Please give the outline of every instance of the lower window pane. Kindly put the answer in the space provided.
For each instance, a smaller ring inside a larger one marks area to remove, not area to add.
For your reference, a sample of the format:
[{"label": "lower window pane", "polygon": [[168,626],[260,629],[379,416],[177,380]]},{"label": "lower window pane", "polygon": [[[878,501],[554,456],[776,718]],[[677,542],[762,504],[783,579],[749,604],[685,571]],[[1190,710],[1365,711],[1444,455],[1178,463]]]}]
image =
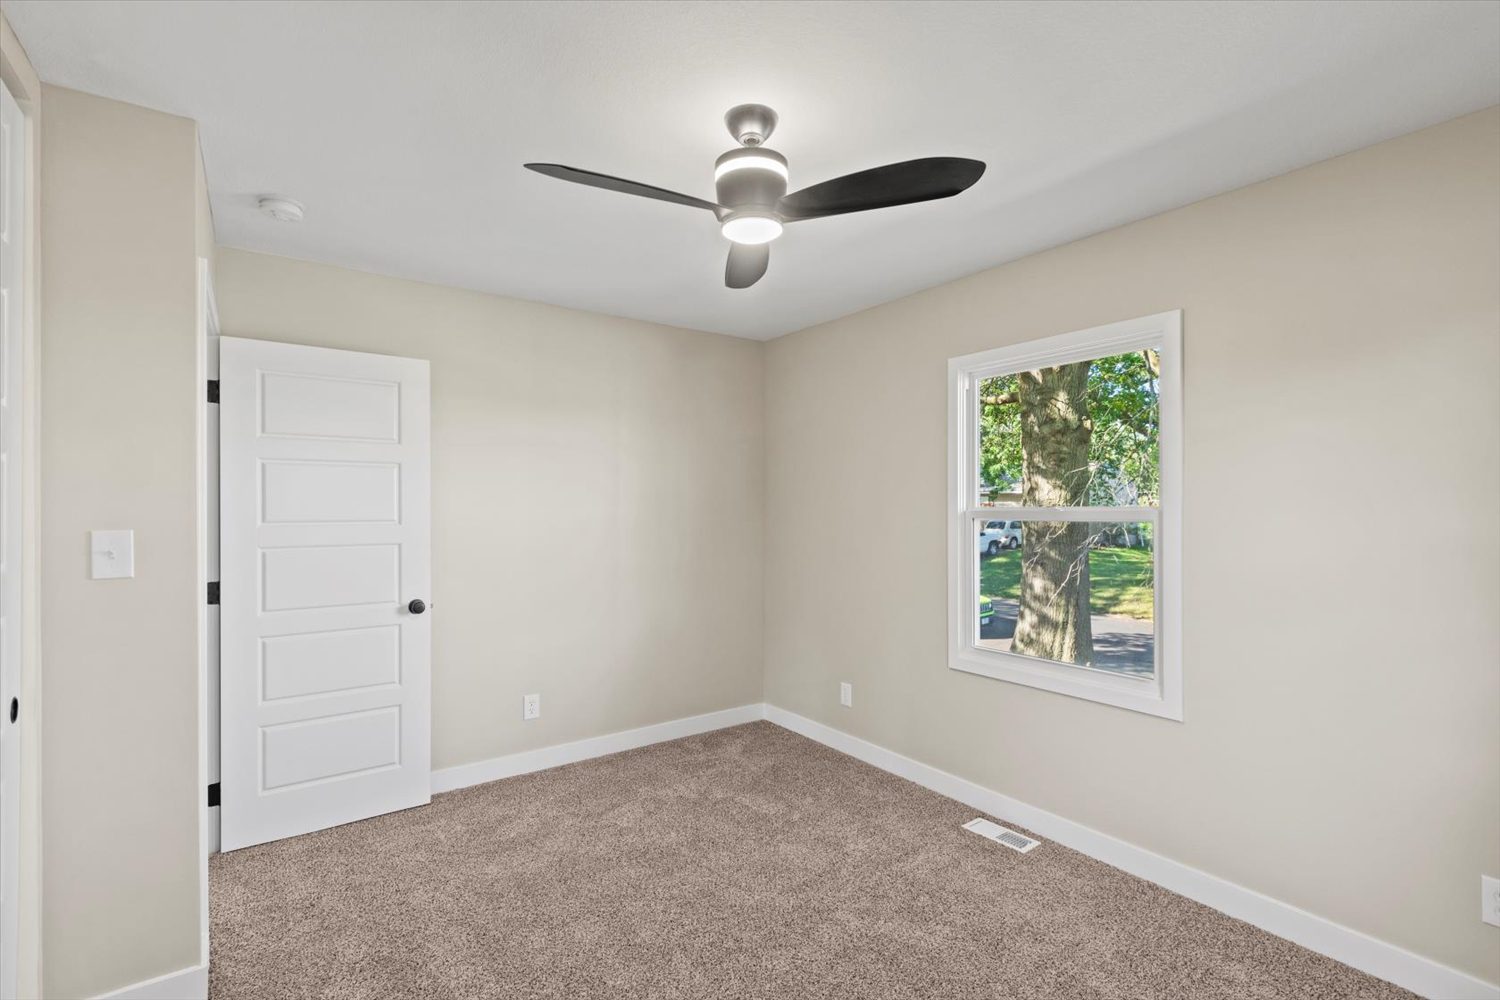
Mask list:
[{"label": "lower window pane", "polygon": [[1154,542],[1151,524],[1024,521],[1007,519],[980,522],[976,528],[979,578],[978,647],[1147,678],[1155,673],[1154,599]]}]

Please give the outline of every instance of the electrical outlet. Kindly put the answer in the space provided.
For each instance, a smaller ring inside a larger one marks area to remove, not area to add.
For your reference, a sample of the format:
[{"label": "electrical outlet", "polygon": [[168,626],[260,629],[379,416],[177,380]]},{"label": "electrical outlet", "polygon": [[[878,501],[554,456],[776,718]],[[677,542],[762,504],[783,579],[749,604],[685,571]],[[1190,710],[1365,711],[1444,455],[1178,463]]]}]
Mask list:
[{"label": "electrical outlet", "polygon": [[526,721],[534,720],[540,717],[541,711],[539,694],[526,694],[523,700],[523,720]]},{"label": "electrical outlet", "polygon": [[852,684],[845,682],[840,682],[840,704],[844,707],[852,707]]},{"label": "electrical outlet", "polygon": [[1492,876],[1482,876],[1482,918],[1484,922],[1500,926],[1500,878]]}]

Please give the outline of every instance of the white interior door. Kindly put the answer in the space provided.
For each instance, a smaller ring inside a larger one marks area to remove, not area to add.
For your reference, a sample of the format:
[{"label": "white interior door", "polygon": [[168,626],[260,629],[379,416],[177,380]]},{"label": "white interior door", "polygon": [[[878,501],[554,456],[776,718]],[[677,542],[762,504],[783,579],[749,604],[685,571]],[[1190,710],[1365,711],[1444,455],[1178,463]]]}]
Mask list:
[{"label": "white interior door", "polygon": [[19,808],[21,601],[21,375],[22,299],[24,278],[25,152],[25,120],[9,90],[0,83],[0,999],[17,996],[17,916]]},{"label": "white interior door", "polygon": [[429,365],[426,361],[224,337],[220,339],[221,827],[226,851],[422,804],[430,800],[430,615],[419,602],[430,601]]}]

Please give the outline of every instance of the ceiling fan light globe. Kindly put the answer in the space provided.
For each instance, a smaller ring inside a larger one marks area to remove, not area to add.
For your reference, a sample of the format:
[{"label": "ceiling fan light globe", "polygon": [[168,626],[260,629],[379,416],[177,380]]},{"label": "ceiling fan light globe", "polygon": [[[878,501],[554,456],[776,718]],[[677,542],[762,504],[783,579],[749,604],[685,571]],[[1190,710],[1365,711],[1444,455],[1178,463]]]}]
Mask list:
[{"label": "ceiling fan light globe", "polygon": [[777,219],[769,215],[747,214],[738,214],[726,219],[722,224],[721,231],[726,238],[733,242],[746,245],[758,245],[768,243],[780,236],[783,229],[782,223]]},{"label": "ceiling fan light globe", "polygon": [[784,159],[767,150],[747,155],[738,155],[718,160],[715,171],[715,182],[719,181],[726,175],[739,170],[764,170],[777,175],[784,181],[789,179],[788,169]]},{"label": "ceiling fan light globe", "polygon": [[785,158],[780,153],[764,147],[752,148],[745,147],[732,150],[719,157],[715,165],[715,188],[718,203],[733,210],[742,210],[758,207],[774,206],[787,190],[789,174]]}]

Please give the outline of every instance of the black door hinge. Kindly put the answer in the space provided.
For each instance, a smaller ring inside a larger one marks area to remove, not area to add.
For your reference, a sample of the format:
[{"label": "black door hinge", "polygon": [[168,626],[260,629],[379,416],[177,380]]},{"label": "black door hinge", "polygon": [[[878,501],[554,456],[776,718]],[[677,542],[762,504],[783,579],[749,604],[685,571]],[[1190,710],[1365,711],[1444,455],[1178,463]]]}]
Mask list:
[{"label": "black door hinge", "polygon": [[215,404],[219,403],[220,382],[216,379],[211,379],[207,381],[207,392],[206,396],[207,402]]},{"label": "black door hinge", "polygon": [[209,582],[207,585],[207,603],[210,605],[218,605],[220,602],[220,586],[219,582]]},{"label": "black door hinge", "polygon": [[220,783],[216,782],[207,786],[207,805],[210,807],[216,807],[220,805]]}]

